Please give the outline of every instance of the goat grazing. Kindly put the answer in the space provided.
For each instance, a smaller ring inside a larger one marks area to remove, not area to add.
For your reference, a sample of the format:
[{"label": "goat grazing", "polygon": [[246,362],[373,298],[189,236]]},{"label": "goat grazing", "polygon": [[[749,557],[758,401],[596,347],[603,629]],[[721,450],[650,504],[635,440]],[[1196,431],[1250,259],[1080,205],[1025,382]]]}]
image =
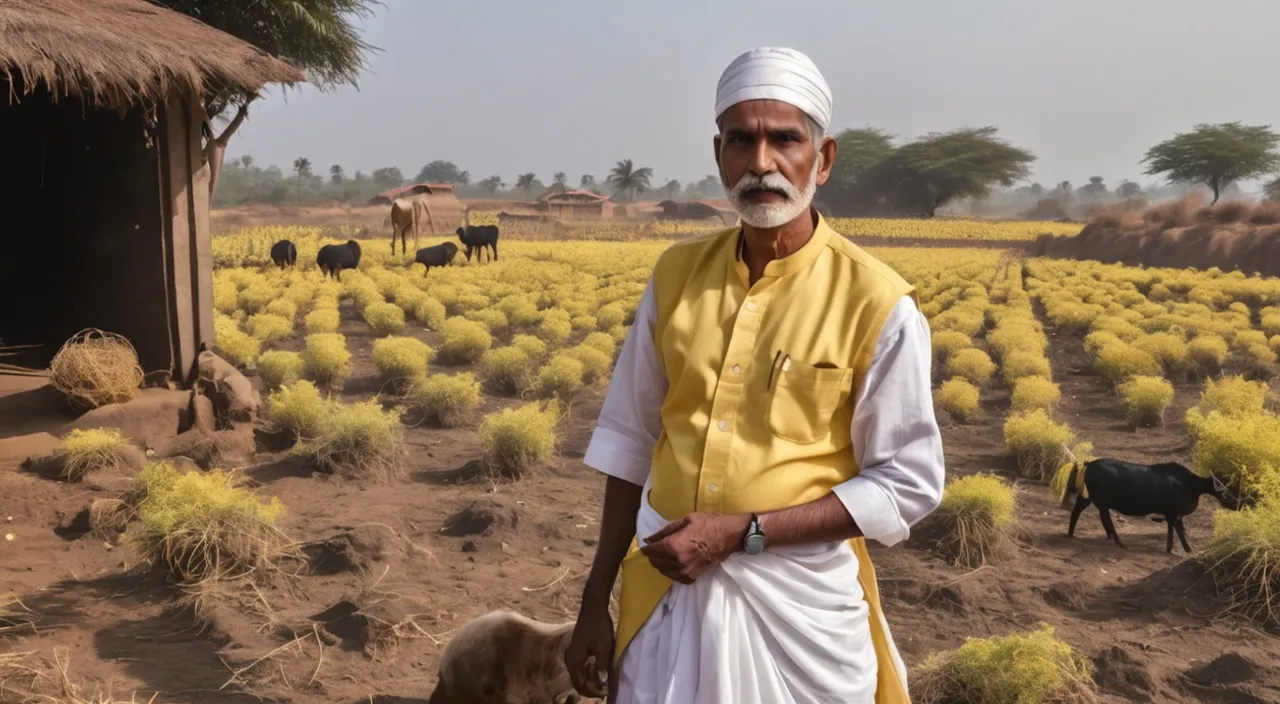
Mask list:
[{"label": "goat grazing", "polygon": [[1106,536],[1124,548],[1111,518],[1111,510],[1129,516],[1146,516],[1155,514],[1168,525],[1167,551],[1172,552],[1175,530],[1185,552],[1191,552],[1182,519],[1197,509],[1200,496],[1206,494],[1214,496],[1223,507],[1236,511],[1241,506],[1238,497],[1215,476],[1201,477],[1182,464],[1170,462],[1151,465],[1141,465],[1114,459],[1103,458],[1085,463],[1082,471],[1078,462],[1070,470],[1062,503],[1064,507],[1072,494],[1077,494],[1069,523],[1068,536],[1073,537],[1077,522],[1083,511],[1092,503],[1097,505]]}]

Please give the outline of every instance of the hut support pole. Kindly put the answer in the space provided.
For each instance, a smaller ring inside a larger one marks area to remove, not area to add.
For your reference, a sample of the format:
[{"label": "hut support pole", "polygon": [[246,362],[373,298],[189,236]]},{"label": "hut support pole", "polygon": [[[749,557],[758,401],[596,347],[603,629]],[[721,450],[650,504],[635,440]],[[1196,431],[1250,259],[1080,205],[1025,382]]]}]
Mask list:
[{"label": "hut support pole", "polygon": [[204,157],[201,134],[205,113],[198,96],[174,92],[166,102],[160,146],[162,153],[162,187],[161,204],[164,215],[164,232],[168,274],[165,293],[169,298],[169,328],[174,354],[171,370],[174,379],[189,383],[188,372],[194,367],[201,344],[213,347],[212,257],[209,217],[210,167]]}]

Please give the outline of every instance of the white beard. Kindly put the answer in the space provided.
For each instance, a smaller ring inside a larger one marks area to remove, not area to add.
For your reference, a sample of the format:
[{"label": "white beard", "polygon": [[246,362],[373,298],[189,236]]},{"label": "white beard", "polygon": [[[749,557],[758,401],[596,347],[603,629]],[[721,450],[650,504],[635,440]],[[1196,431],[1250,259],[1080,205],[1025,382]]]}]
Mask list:
[{"label": "white beard", "polygon": [[[730,188],[721,176],[727,197],[732,207],[739,215],[744,223],[754,228],[769,229],[780,227],[794,220],[809,209],[816,192],[816,179],[820,160],[816,159],[805,189],[798,189],[777,171],[760,177],[750,173],[745,174],[734,187]],[[786,200],[780,203],[749,203],[744,198],[745,191],[762,187],[777,190],[786,193]]]}]

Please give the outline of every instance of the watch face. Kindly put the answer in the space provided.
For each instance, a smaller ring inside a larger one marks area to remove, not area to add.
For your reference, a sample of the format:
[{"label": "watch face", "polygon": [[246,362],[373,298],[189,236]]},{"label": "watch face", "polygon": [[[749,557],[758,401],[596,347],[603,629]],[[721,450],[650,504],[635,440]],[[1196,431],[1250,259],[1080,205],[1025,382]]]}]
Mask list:
[{"label": "watch face", "polygon": [[745,543],[745,552],[753,555],[758,554],[763,551],[765,539],[763,535],[758,534],[754,534],[747,537]]}]

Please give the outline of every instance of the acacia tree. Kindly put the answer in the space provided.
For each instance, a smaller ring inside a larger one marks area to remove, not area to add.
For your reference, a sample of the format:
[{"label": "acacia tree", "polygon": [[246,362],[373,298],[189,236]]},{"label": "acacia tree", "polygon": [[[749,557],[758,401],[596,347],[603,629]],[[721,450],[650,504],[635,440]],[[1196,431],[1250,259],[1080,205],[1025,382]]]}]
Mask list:
[{"label": "acacia tree", "polygon": [[605,182],[612,187],[615,193],[624,196],[629,194],[634,198],[650,188],[650,182],[653,176],[653,171],[651,167],[636,167],[631,159],[625,159],[616,163]]},{"label": "acacia tree", "polygon": [[422,167],[416,178],[417,183],[440,183],[468,185],[470,181],[470,176],[468,172],[460,169],[452,162],[441,160],[435,160]]},{"label": "acacia tree", "polygon": [[1265,175],[1280,168],[1280,155],[1276,151],[1280,137],[1266,125],[1256,126],[1243,125],[1239,122],[1216,124],[1198,124],[1190,133],[1181,133],[1150,148],[1142,161],[1150,166],[1144,173],[1150,175],[1162,174],[1173,184],[1204,184],[1213,191],[1213,203],[1217,202],[1223,190],[1233,182]]},{"label": "acacia tree", "polygon": [[1116,190],[1117,197],[1126,200],[1142,194],[1142,190],[1138,183],[1125,179]]},{"label": "acacia tree", "polygon": [[897,148],[888,156],[868,167],[858,178],[871,185],[878,194],[878,199],[895,209],[933,218],[938,208],[952,201],[969,198],[978,199],[986,197],[994,185],[1008,187],[1025,178],[1035,157],[1029,152],[1013,146],[996,137],[997,128],[996,127],[966,128],[945,133],[933,133]]},{"label": "acacia tree", "polygon": [[293,168],[297,178],[299,199],[301,198],[302,186],[304,179],[310,178],[312,174],[312,169],[311,162],[306,157],[299,157],[293,161]]},{"label": "acacia tree", "polygon": [[[223,0],[152,0],[158,4],[187,15],[249,43],[304,70],[310,84],[323,92],[344,85],[356,86],[356,78],[365,67],[368,53],[377,50],[362,39],[355,25],[355,20],[373,15],[373,7],[383,4],[377,0]],[[210,166],[210,197],[215,192],[227,144],[248,115],[249,104],[258,96],[211,85],[203,97],[206,114],[204,155]],[[212,122],[233,108],[235,112],[220,134],[215,133]]]},{"label": "acacia tree", "polygon": [[536,174],[532,172],[528,172],[517,177],[516,188],[524,191],[526,195],[530,195],[532,191],[536,186],[538,181]]},{"label": "acacia tree", "polygon": [[506,187],[500,175],[494,175],[481,180],[478,185],[486,189],[491,194],[496,194],[499,189]]}]

